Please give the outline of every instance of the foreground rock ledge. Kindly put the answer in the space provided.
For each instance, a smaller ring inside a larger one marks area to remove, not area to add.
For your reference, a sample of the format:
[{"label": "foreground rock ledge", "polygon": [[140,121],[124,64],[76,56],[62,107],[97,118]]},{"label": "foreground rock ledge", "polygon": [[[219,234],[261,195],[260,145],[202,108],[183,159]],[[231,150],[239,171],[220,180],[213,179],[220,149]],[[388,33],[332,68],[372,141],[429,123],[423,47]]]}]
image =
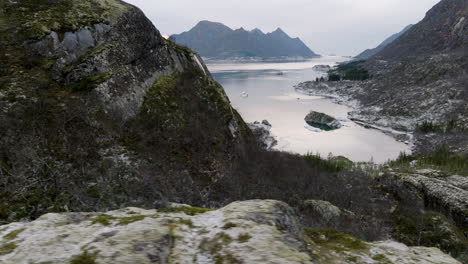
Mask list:
[{"label": "foreground rock ledge", "polygon": [[16,263],[155,263],[331,263],[460,263],[436,248],[410,247],[394,242],[365,243],[347,235],[340,234],[330,230],[320,231],[303,228],[290,207],[282,202],[267,200],[252,200],[254,201],[235,202],[219,210],[212,210],[189,207],[177,207],[155,210],[145,210],[137,208],[129,208],[103,213],[77,213],[47,214],[30,223],[14,223],[0,227],[0,262],[5,264]]}]

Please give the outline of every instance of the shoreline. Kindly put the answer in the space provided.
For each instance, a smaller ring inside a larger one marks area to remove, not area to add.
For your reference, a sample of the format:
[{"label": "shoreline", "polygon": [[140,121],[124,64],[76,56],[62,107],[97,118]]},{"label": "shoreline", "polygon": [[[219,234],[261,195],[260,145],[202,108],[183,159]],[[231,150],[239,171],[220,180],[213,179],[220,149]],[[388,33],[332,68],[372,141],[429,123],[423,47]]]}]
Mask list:
[{"label": "shoreline", "polygon": [[334,103],[349,107],[354,111],[348,112],[348,119],[357,124],[365,128],[378,130],[385,134],[393,137],[397,141],[405,144],[409,146],[412,153],[415,149],[414,133],[410,132],[396,129],[391,126],[385,126],[365,119],[362,115],[358,115],[356,111],[363,110],[361,106],[359,101],[355,99],[350,96],[340,94],[337,92],[332,90],[327,83],[317,83],[322,85],[320,89],[314,89],[315,87],[306,87],[304,86],[313,83],[313,81],[309,81],[300,83],[294,86],[294,89],[297,93],[310,96],[319,96],[333,100]]}]

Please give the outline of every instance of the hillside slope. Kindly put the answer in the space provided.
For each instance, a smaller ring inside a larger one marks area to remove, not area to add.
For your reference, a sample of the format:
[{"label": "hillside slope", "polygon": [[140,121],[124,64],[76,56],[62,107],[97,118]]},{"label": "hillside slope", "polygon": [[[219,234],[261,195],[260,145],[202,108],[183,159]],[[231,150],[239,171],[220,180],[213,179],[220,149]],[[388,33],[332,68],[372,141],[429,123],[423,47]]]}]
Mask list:
[{"label": "hillside slope", "polygon": [[319,56],[312,51],[298,38],[290,38],[283,30],[279,28],[273,32],[265,34],[259,29],[248,31],[242,28],[234,30],[220,23],[206,21],[202,21],[189,31],[180,34],[172,35],[170,39],[179,44],[191,48],[204,57],[222,59],[228,58],[249,57],[274,58],[283,57],[304,57],[308,58]]},{"label": "hillside slope", "polygon": [[428,11],[424,19],[409,30],[406,34],[389,45],[383,50],[376,55],[376,58],[386,60],[401,60],[423,56],[430,56],[438,54],[448,54],[457,53],[461,56],[465,55],[468,48],[468,0],[443,0]]},{"label": "hillside slope", "polygon": [[468,0],[442,0],[428,12],[423,20],[414,26],[403,35],[374,56],[367,63],[367,67],[375,78],[362,100],[368,107],[377,106],[381,108],[380,113],[386,116],[412,120],[408,122],[409,127],[414,127],[418,123],[427,121],[441,124],[453,120],[465,123],[468,119]]},{"label": "hillside slope", "polygon": [[401,36],[410,29],[413,25],[412,24],[407,26],[401,31],[392,35],[386,39],[380,44],[375,48],[371,49],[368,49],[353,58],[360,60],[366,59],[374,55],[383,50],[383,49],[394,41]]},{"label": "hillside slope", "polygon": [[430,123],[446,127],[450,123],[466,124],[468,118],[468,0],[442,0],[430,10],[422,21],[415,25],[404,34],[381,51],[364,62],[354,62],[346,67],[361,73],[364,68],[369,74],[370,80],[349,83],[339,82],[327,84],[335,91],[359,102],[361,106],[352,113],[352,117],[363,121],[381,126],[411,131],[415,130],[419,124]]},{"label": "hillside slope", "polygon": [[48,211],[93,210],[116,208],[126,205],[151,206],[156,200],[169,199],[176,201],[182,199],[201,202],[203,189],[221,175],[230,158],[229,150],[251,136],[245,124],[230,104],[221,86],[213,80],[198,54],[162,38],[158,31],[139,9],[118,0],[52,1],[28,1],[2,1],[0,17],[1,64],[0,73],[0,219],[7,220],[36,217]]}]

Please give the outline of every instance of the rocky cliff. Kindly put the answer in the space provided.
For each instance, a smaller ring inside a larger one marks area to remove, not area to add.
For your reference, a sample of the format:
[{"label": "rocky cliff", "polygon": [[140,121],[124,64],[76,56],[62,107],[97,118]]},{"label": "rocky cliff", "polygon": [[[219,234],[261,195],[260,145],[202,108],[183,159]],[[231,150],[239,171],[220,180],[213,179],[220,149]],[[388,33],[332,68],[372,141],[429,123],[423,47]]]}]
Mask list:
[{"label": "rocky cliff", "polygon": [[202,21],[189,31],[180,34],[172,35],[170,39],[179,44],[185,46],[192,48],[204,57],[217,59],[240,58],[251,57],[264,58],[299,57],[309,58],[319,56],[312,51],[298,38],[291,38],[280,28],[273,32],[265,34],[259,29],[248,31],[242,28],[234,30],[222,24],[208,21]]},{"label": "rocky cliff", "polygon": [[203,189],[222,175],[224,168],[230,159],[229,150],[250,136],[248,129],[238,114],[231,107],[222,87],[212,79],[201,58],[195,53],[162,38],[158,31],[139,9],[118,0],[54,1],[26,1],[2,1],[0,12],[0,57],[2,62],[0,66],[0,219],[7,220],[36,217],[48,211],[93,210],[120,207],[124,205],[150,205],[155,201],[174,195],[174,201],[184,197],[199,201],[203,200]]},{"label": "rocky cliff", "polygon": [[39,263],[117,263],[283,263],[411,263],[458,264],[456,260],[434,248],[410,247],[391,241],[367,243],[348,235],[340,234],[330,230],[320,231],[302,227],[292,209],[284,203],[271,200],[253,200],[242,202],[237,202],[217,210],[211,210],[180,205],[156,210],[145,210],[137,208],[128,208],[99,214],[87,213],[47,214],[30,223],[14,223],[2,227],[0,231],[0,262],[7,264],[32,262]]}]

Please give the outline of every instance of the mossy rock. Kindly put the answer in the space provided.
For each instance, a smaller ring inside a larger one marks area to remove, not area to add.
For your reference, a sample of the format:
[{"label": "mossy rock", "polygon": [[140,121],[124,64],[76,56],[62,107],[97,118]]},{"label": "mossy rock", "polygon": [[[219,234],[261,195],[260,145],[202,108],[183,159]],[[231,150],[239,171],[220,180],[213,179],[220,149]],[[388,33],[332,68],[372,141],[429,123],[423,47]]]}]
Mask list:
[{"label": "mossy rock", "polygon": [[71,83],[66,86],[70,89],[75,92],[87,92],[91,91],[97,87],[99,85],[104,82],[108,80],[112,77],[112,73],[105,72],[107,73],[96,74],[98,75],[86,76],[82,77],[78,82]]},{"label": "mossy rock", "polygon": [[328,229],[316,230],[309,228],[304,228],[305,235],[315,243],[323,247],[331,249],[338,252],[347,251],[354,251],[365,250],[369,247],[362,241],[350,235],[340,233],[333,229]]},{"label": "mossy rock", "polygon": [[70,264],[97,264],[96,259],[98,254],[97,252],[93,253],[92,254],[87,251],[84,251],[83,253],[74,257],[70,262]]},{"label": "mossy rock", "polygon": [[85,0],[81,1],[63,0],[20,0],[22,1],[9,2],[4,5],[6,12],[0,15],[7,16],[10,26],[18,29],[16,33],[20,34],[25,40],[40,40],[53,31],[60,33],[76,31],[87,26],[99,23],[109,23],[125,11],[128,8],[120,2],[112,0]]},{"label": "mossy rock", "polygon": [[165,213],[183,213],[187,215],[193,216],[199,214],[205,213],[211,211],[215,210],[213,209],[204,208],[196,207],[174,207],[172,208],[164,208],[158,209],[158,212]]},{"label": "mossy rock", "polygon": [[17,245],[13,243],[8,243],[4,244],[0,244],[0,255],[5,255],[13,252],[17,247]]},{"label": "mossy rock", "polygon": [[17,236],[25,230],[24,228],[20,228],[20,229],[15,230],[11,232],[4,236],[4,239],[11,240],[15,239]]}]

